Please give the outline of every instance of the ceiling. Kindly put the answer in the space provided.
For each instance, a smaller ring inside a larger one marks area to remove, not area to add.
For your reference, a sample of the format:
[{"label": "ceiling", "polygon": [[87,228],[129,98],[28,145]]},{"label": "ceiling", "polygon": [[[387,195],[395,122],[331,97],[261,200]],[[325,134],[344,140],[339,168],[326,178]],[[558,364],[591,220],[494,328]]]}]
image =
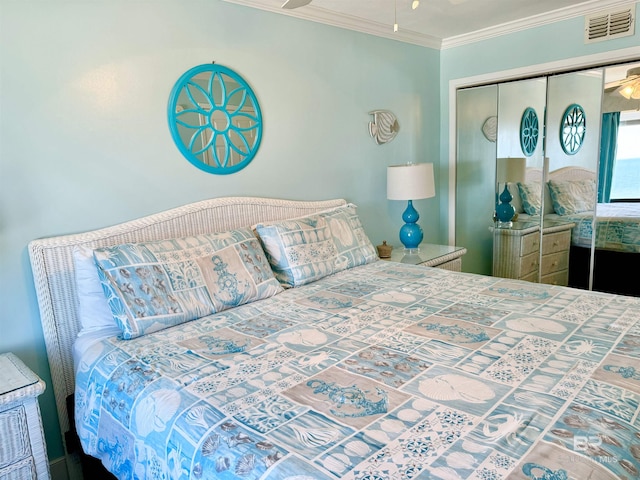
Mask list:
[{"label": "ceiling", "polygon": [[[411,6],[412,0],[312,0],[310,4],[294,9],[280,8],[286,0],[224,0],[230,2],[358,31],[434,48],[445,48],[561,20],[609,10],[639,2],[636,0],[420,0],[419,8],[412,10]],[[392,31],[396,18],[399,27],[397,32]]]}]

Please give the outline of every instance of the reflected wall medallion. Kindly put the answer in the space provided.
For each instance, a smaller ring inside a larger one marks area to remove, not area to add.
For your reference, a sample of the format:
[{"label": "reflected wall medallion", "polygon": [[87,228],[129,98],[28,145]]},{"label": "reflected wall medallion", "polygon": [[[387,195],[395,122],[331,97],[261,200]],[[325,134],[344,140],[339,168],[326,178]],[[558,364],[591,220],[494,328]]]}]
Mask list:
[{"label": "reflected wall medallion", "polygon": [[536,149],[539,136],[539,123],[536,111],[531,107],[527,107],[523,113],[520,125],[520,143],[523,154],[527,157],[532,156]]},{"label": "reflected wall medallion", "polygon": [[373,116],[373,120],[369,124],[369,131],[370,135],[378,145],[384,144],[392,141],[396,136],[399,131],[399,123],[394,113],[387,110],[375,110],[368,113]]},{"label": "reflected wall medallion", "polygon": [[263,122],[260,107],[254,92],[245,80],[234,71],[224,66],[213,64],[204,64],[190,69],[179,78],[171,92],[168,105],[168,122],[173,139],[181,153],[195,166],[207,172],[215,174],[231,174],[243,169],[251,162],[258,150],[262,138]]},{"label": "reflected wall medallion", "polygon": [[482,131],[485,138],[491,142],[496,142],[497,136],[497,116],[489,116],[484,122],[482,126]]},{"label": "reflected wall medallion", "polygon": [[565,111],[563,115],[560,130],[560,142],[564,152],[569,155],[573,155],[577,153],[582,146],[586,132],[586,116],[582,107],[577,104],[571,104]]}]

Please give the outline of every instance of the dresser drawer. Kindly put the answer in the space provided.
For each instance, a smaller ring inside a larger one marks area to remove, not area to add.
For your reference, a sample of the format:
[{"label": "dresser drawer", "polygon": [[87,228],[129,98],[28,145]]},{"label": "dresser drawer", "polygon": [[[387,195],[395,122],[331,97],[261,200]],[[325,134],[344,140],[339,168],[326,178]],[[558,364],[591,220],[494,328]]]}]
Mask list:
[{"label": "dresser drawer", "polygon": [[534,232],[521,236],[520,256],[524,257],[530,254],[539,252],[540,238],[539,232]]},{"label": "dresser drawer", "polygon": [[19,406],[0,412],[0,440],[2,443],[2,448],[0,448],[0,469],[17,462],[31,455],[29,444],[29,434],[27,424],[26,412],[23,406]]},{"label": "dresser drawer", "polygon": [[520,258],[520,266],[518,278],[523,278],[530,274],[530,273],[537,272],[539,263],[539,255],[538,251],[536,251]]},{"label": "dresser drawer", "polygon": [[543,238],[542,251],[543,255],[559,252],[568,251],[570,246],[571,234],[570,230],[563,231],[549,234],[545,234]]},{"label": "dresser drawer", "polygon": [[569,263],[569,252],[565,250],[560,252],[546,255],[545,254],[542,258],[541,275],[543,276],[563,270],[567,270]]},{"label": "dresser drawer", "polygon": [[28,480],[37,479],[35,467],[32,457],[28,457],[19,462],[0,469],[0,480]]},{"label": "dresser drawer", "polygon": [[542,276],[541,279],[541,283],[555,285],[564,286],[568,285],[568,270],[563,270],[561,271]]}]

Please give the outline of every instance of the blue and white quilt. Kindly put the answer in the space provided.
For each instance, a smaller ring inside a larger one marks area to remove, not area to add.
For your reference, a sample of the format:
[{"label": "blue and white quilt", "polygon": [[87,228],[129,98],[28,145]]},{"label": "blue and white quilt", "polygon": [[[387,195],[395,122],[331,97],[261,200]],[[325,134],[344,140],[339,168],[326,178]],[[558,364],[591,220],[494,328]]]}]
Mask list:
[{"label": "blue and white quilt", "polygon": [[347,270],[259,301],[130,340],[107,338],[88,349],[77,368],[76,424],[85,452],[97,457],[119,478],[158,479],[447,479],[541,479],[545,480],[639,478],[640,462],[640,299],[381,261]]},{"label": "blue and white quilt", "polygon": [[[640,203],[598,203],[597,210],[595,247],[599,249],[627,252],[640,253]],[[591,248],[593,228],[593,212],[583,212],[574,214],[561,216],[553,214],[547,214],[544,218],[566,222],[573,222],[577,225],[572,229],[572,245]]]}]

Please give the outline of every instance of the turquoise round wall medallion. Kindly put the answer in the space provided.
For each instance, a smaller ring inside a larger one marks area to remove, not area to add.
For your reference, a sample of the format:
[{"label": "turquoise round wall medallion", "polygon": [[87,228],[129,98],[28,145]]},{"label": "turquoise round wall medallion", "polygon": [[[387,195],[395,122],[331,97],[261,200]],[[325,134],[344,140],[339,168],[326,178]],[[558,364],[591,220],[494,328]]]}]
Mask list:
[{"label": "turquoise round wall medallion", "polygon": [[530,157],[535,151],[537,146],[539,134],[539,123],[536,111],[531,107],[527,107],[522,115],[520,127],[520,142],[522,151],[525,156]]},{"label": "turquoise round wall medallion", "polygon": [[572,104],[564,112],[560,128],[560,142],[564,152],[569,155],[573,155],[577,153],[582,146],[586,132],[586,116],[582,107],[577,104]]},{"label": "turquoise round wall medallion", "polygon": [[215,64],[204,64],[190,69],[181,76],[173,87],[168,101],[168,123],[174,142],[182,154],[195,166],[207,172],[215,174],[231,174],[243,169],[253,160],[259,148],[262,136],[263,122],[260,107],[254,92],[245,80],[234,71],[227,67]]}]

